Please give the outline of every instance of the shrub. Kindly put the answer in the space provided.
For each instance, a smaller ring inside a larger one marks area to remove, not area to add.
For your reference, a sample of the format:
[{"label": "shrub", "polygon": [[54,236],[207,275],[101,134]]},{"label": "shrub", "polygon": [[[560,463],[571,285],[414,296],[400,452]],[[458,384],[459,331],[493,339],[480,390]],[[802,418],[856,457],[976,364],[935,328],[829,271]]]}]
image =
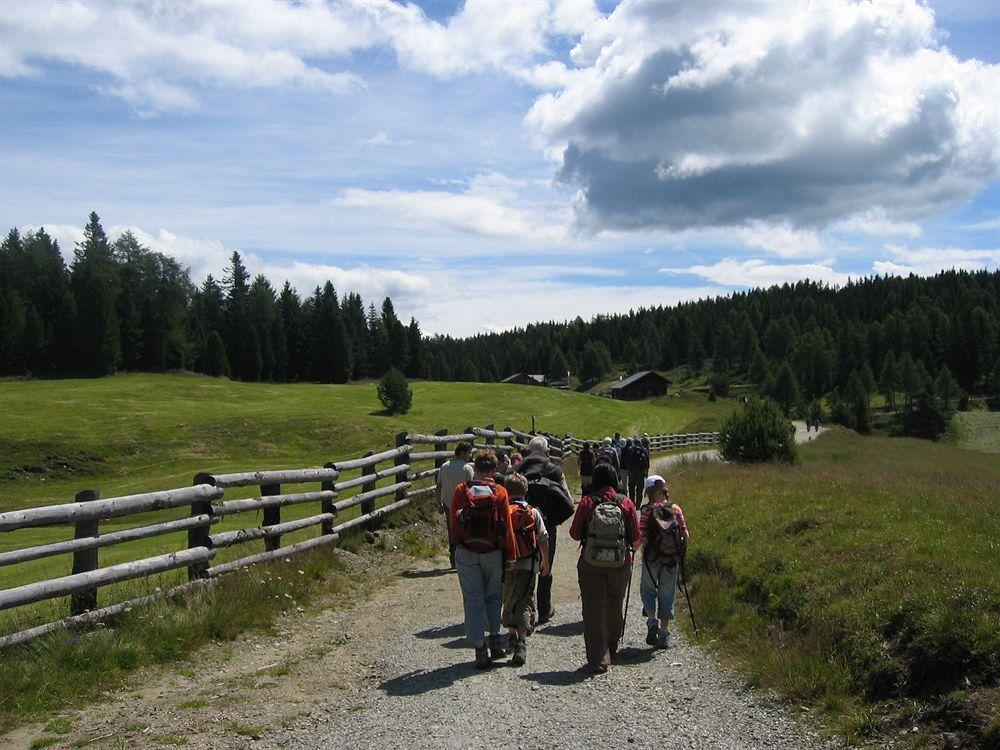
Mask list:
[{"label": "shrub", "polygon": [[785,461],[792,464],[797,457],[793,426],[784,416],[780,408],[773,400],[756,398],[750,399],[743,408],[732,413],[721,430],[719,440],[723,457],[727,460],[741,462]]},{"label": "shrub", "polygon": [[904,415],[903,420],[903,427],[905,434],[914,437],[936,440],[946,431],[951,414],[934,392],[927,388],[917,396],[915,408]]},{"label": "shrub", "polygon": [[412,402],[412,391],[409,387],[407,380],[403,373],[395,368],[391,368],[383,377],[377,387],[378,398],[389,414],[404,414],[410,409]]}]

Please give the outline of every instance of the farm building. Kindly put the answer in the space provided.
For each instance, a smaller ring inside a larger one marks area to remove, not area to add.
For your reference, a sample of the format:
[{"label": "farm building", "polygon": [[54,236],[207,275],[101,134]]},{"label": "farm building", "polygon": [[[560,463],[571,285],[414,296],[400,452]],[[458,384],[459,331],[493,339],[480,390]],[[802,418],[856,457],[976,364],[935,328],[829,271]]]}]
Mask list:
[{"label": "farm building", "polygon": [[670,381],[664,377],[653,371],[642,371],[633,374],[612,385],[609,389],[610,395],[617,399],[639,399],[665,395]]},{"label": "farm building", "polygon": [[546,384],[545,376],[541,374],[531,374],[520,372],[509,376],[500,381],[500,383],[542,386]]}]

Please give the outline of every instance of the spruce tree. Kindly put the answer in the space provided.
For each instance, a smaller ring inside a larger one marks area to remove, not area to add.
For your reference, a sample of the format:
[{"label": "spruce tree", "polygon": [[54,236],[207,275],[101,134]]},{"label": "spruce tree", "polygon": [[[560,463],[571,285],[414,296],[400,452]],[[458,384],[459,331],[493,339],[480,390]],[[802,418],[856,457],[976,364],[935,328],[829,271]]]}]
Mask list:
[{"label": "spruce tree", "polygon": [[120,332],[117,305],[119,288],[111,246],[96,213],[92,212],[84,231],[83,240],[76,245],[71,275],[73,292],[76,303],[76,325],[77,370],[82,374],[100,376],[115,372],[121,360]]}]

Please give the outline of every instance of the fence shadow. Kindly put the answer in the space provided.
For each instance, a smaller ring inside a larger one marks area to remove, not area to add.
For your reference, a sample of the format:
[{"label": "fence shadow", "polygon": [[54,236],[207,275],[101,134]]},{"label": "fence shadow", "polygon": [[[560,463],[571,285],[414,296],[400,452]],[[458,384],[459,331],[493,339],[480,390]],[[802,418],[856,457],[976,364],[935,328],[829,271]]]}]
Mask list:
[{"label": "fence shadow", "polygon": [[471,661],[465,660],[458,663],[425,671],[417,670],[386,680],[379,685],[379,689],[391,696],[415,696],[446,688],[461,680],[481,673],[473,669]]}]

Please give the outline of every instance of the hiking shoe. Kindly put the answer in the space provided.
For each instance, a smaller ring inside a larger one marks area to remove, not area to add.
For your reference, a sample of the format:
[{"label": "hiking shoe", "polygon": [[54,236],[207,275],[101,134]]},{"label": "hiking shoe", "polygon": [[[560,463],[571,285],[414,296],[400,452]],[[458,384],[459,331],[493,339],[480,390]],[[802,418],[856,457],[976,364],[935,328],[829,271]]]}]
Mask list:
[{"label": "hiking shoe", "polygon": [[506,656],[507,652],[504,646],[503,637],[501,634],[490,635],[489,642],[489,649],[491,660],[497,660]]},{"label": "hiking shoe", "polygon": [[659,649],[665,649],[669,647],[670,631],[665,628],[660,628],[656,640],[656,647]]},{"label": "hiking shoe", "polygon": [[511,664],[516,667],[519,667],[524,665],[526,661],[526,654],[527,650],[525,641],[522,639],[518,639],[513,650],[513,655],[511,660]]},{"label": "hiking shoe", "polygon": [[658,623],[655,620],[647,622],[647,635],[645,641],[647,645],[654,646],[657,644],[658,630]]},{"label": "hiking shoe", "polygon": [[480,647],[476,647],[475,652],[475,660],[474,667],[477,669],[488,669],[491,665],[491,661],[488,648],[484,645]]},{"label": "hiking shoe", "polygon": [[591,665],[591,669],[594,674],[603,674],[607,673],[608,669],[608,665],[602,663],[594,665]]},{"label": "hiking shoe", "polygon": [[550,621],[555,614],[555,610],[554,606],[550,606],[549,611],[545,614],[540,615],[536,625],[542,625]]}]

